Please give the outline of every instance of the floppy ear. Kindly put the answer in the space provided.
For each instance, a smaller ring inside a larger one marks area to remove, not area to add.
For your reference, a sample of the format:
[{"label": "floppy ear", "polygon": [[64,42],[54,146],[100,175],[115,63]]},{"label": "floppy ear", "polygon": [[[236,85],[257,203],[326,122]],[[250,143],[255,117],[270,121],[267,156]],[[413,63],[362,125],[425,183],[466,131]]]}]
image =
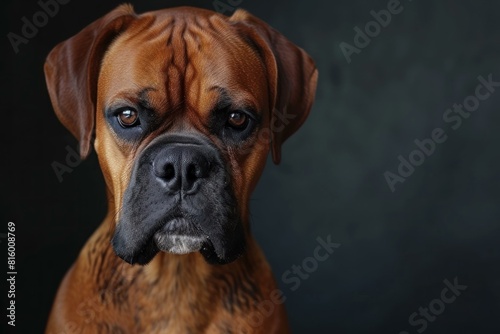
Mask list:
[{"label": "floppy ear", "polygon": [[248,41],[262,57],[267,68],[269,79],[272,112],[270,124],[272,135],[272,156],[275,164],[279,164],[281,157],[281,147],[284,141],[294,133],[305,122],[313,103],[317,84],[318,72],[313,60],[306,52],[289,41],[280,33],[261,20],[243,10],[239,9],[231,16],[230,21],[234,22]]},{"label": "floppy ear", "polygon": [[136,16],[131,5],[121,5],[85,28],[76,35],[59,44],[51,51],[46,60],[44,67],[46,82],[53,107],[58,118],[61,122],[79,141],[81,158],[85,158],[89,155],[91,148],[90,144],[94,130],[95,108],[97,89],[97,79],[101,60],[107,48],[115,37],[123,31]]}]

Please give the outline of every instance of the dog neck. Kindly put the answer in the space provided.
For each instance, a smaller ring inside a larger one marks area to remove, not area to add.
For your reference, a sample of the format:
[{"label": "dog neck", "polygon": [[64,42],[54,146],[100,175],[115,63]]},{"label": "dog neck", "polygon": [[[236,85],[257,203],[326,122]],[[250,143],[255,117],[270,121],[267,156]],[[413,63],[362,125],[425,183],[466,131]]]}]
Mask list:
[{"label": "dog neck", "polygon": [[[150,263],[144,266],[128,264],[116,256],[111,246],[110,240],[114,231],[114,215],[109,215],[89,240],[81,254],[81,258],[86,262],[84,267],[93,269],[86,273],[91,275],[90,279],[100,295],[108,296],[113,303],[128,299],[145,300],[152,304],[156,300],[162,303],[166,300],[177,300],[177,309],[181,308],[182,304],[189,308],[189,304],[197,304],[206,298],[208,303],[202,305],[210,305],[214,298],[224,298],[224,302],[227,308],[245,307],[240,303],[249,303],[251,299],[259,298],[264,291],[260,291],[261,282],[254,282],[254,277],[258,276],[269,282],[273,282],[270,269],[260,249],[248,230],[246,238],[247,248],[243,255],[231,263],[223,265],[208,264],[199,252],[181,255],[159,252]],[[131,296],[127,287],[140,283],[148,289],[132,292],[136,295]],[[138,294],[147,295],[147,298],[141,298]],[[261,274],[269,272],[269,277]]]}]

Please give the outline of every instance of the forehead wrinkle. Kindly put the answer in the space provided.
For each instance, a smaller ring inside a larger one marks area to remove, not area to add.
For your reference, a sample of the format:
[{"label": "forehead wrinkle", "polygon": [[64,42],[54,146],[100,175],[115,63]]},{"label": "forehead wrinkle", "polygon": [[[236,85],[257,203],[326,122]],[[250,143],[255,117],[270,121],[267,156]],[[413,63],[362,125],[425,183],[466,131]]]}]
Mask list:
[{"label": "forehead wrinkle", "polygon": [[136,43],[139,39],[142,43],[152,41],[170,35],[177,21],[178,21],[176,16],[166,16],[164,15],[160,17],[152,13],[147,13],[139,16],[138,20],[133,22],[129,29],[126,30],[126,41],[132,40]]},{"label": "forehead wrinkle", "polygon": [[[230,64],[232,61],[233,56],[227,57],[227,44],[220,43],[215,37],[216,33],[212,30],[204,30],[197,26],[189,26],[186,31],[184,40],[187,47],[187,60],[185,76],[186,86],[185,96],[187,97],[186,103],[188,103],[189,107],[200,112],[205,113],[213,109],[212,106],[219,97],[205,88],[212,85],[234,86],[229,82],[235,77],[234,73],[230,69]],[[212,50],[212,52],[199,52],[203,47],[203,51]],[[235,37],[231,35],[231,40]],[[210,95],[215,95],[210,98]]]},{"label": "forehead wrinkle", "polygon": [[184,20],[175,25],[174,25],[169,37],[166,42],[167,53],[169,56],[167,59],[163,73],[165,73],[165,91],[167,95],[167,101],[169,109],[174,109],[174,106],[181,107],[185,104],[186,96],[186,85],[189,57],[186,40],[182,37],[186,36],[187,24]]},{"label": "forehead wrinkle", "polygon": [[133,21],[130,26],[120,37],[126,42],[131,40],[135,40],[141,36],[145,31],[149,31],[149,29],[153,26],[156,21],[156,17],[149,15],[144,15]]},{"label": "forehead wrinkle", "polygon": [[128,89],[124,89],[111,96],[112,101],[113,100],[122,99],[132,100],[133,102],[138,101],[150,101],[150,97],[148,96],[149,92],[153,91],[157,91],[157,89],[153,87],[133,87],[135,88]]}]

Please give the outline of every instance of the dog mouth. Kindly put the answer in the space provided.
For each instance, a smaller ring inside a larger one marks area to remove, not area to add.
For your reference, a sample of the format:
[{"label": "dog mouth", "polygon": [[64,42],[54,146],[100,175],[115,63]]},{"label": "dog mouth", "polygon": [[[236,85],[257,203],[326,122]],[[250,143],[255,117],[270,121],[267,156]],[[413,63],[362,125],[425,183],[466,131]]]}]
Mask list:
[{"label": "dog mouth", "polygon": [[156,229],[153,229],[148,232],[144,231],[141,234],[143,238],[141,243],[134,242],[128,238],[121,224],[118,225],[112,240],[113,247],[117,255],[125,261],[131,264],[137,263],[143,265],[147,264],[158,252],[162,252],[180,255],[192,253],[199,251],[207,260],[211,259],[217,262],[217,256],[214,257],[215,251],[214,246],[209,237],[192,221],[182,215],[176,215],[173,217],[166,217],[158,220],[156,224]]},{"label": "dog mouth", "polygon": [[176,254],[186,254],[199,251],[205,246],[208,241],[208,236],[203,235],[186,219],[182,217],[174,218],[162,226],[153,236],[153,240],[157,248],[161,251]]}]

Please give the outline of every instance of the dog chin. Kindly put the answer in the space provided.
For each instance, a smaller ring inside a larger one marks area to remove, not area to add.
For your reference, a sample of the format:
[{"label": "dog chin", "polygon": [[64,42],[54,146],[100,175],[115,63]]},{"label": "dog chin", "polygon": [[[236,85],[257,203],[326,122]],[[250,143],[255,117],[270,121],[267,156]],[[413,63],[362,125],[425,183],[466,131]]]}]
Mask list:
[{"label": "dog chin", "polygon": [[178,235],[166,234],[162,231],[155,233],[153,240],[160,251],[168,252],[175,254],[186,254],[194,252],[201,250],[204,244],[207,240],[207,237],[200,236],[182,235]]},{"label": "dog chin", "polygon": [[161,251],[177,254],[185,254],[199,251],[207,240],[208,238],[200,233],[194,226],[194,225],[184,218],[174,218],[168,222],[159,230],[153,235],[153,240],[157,248]]}]

